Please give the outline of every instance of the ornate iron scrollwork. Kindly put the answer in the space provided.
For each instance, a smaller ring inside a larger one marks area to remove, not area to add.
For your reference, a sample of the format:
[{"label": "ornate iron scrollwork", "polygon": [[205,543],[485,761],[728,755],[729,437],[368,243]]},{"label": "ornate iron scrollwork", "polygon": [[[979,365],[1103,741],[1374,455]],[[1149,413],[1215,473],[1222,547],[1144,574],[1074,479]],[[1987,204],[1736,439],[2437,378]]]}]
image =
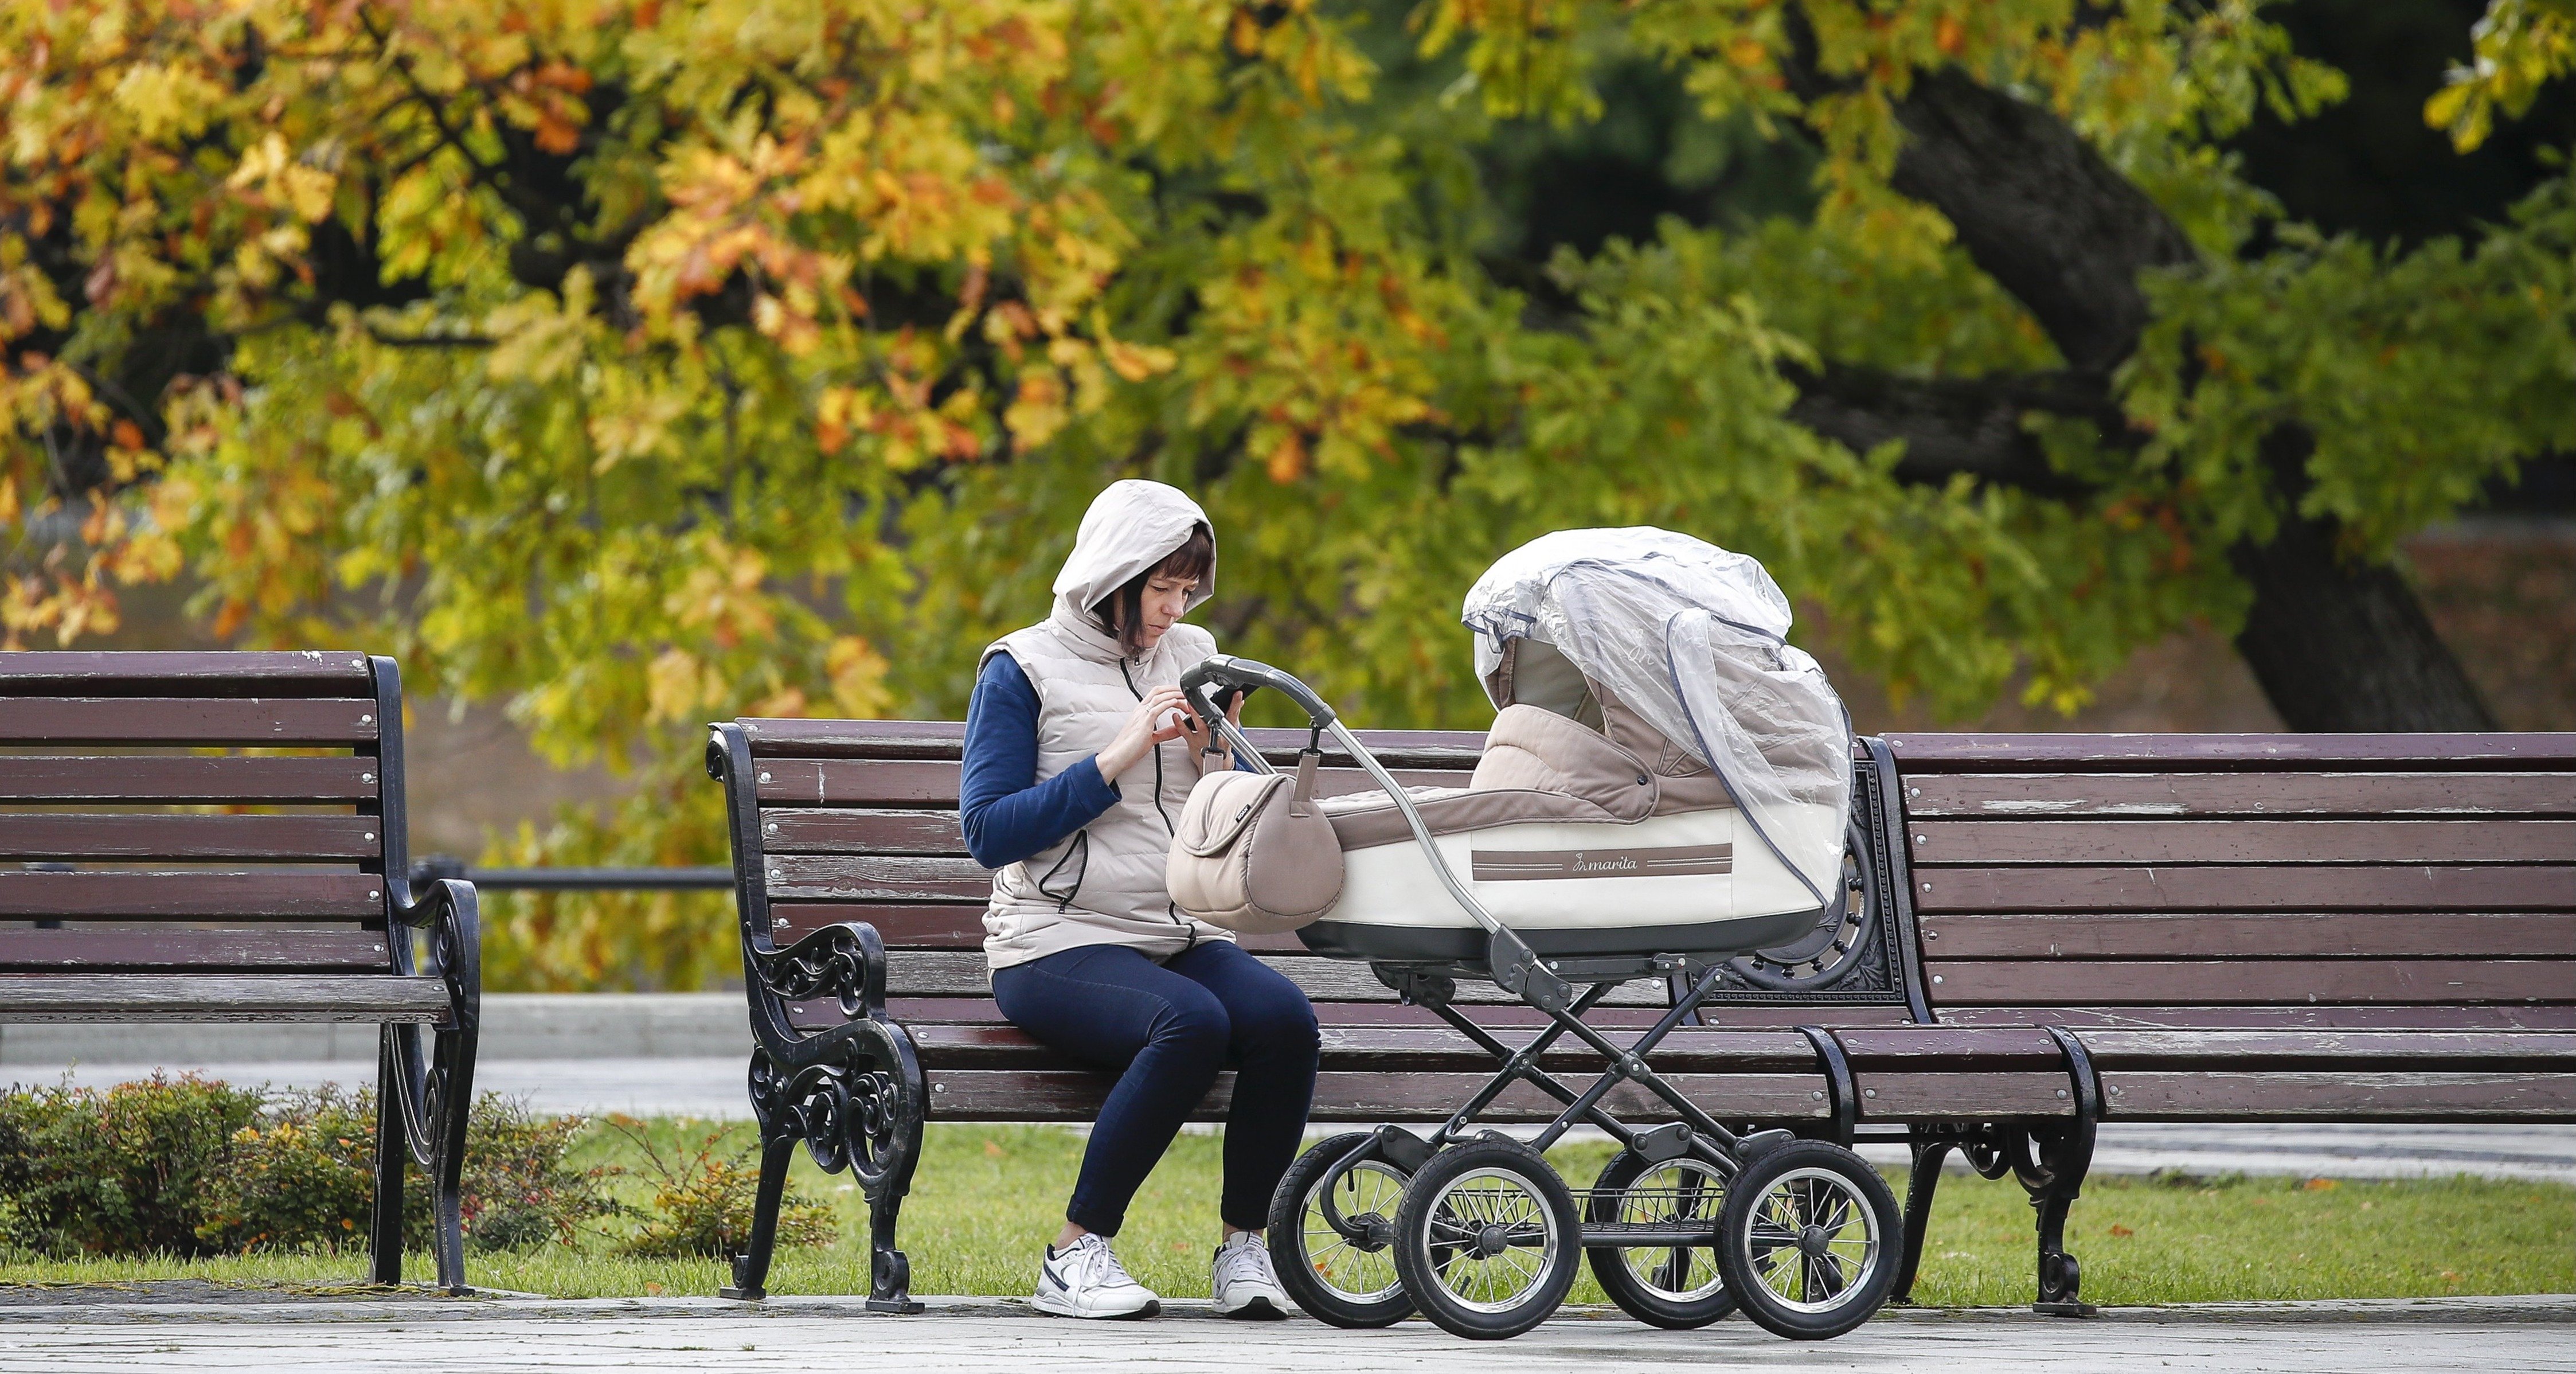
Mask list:
[{"label": "ornate iron scrollwork", "polygon": [[873,932],[862,926],[840,924],[815,931],[784,949],[771,951],[753,950],[751,961],[765,990],[790,1002],[837,1001],[844,1015],[854,1019],[881,1007],[883,951],[869,948]]},{"label": "ornate iron scrollwork", "polygon": [[[1841,884],[1816,913],[1816,921],[1802,939],[1722,963],[1717,988],[1706,999],[1708,1005],[1745,1004],[1910,1003],[1907,983],[1911,959],[1905,943],[1910,936],[1903,899],[1902,856],[1891,851],[1896,841],[1885,821],[1893,772],[1875,758],[1855,765],[1852,807]],[[1687,987],[1707,966],[1695,962],[1676,986]]]}]

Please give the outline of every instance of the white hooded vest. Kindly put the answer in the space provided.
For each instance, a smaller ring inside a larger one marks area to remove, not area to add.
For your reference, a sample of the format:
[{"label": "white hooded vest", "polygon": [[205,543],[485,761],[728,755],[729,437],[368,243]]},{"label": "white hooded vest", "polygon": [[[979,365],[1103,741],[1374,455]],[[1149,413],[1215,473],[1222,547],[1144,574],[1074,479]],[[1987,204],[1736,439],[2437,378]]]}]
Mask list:
[{"label": "white hooded vest", "polygon": [[[1177,488],[1151,481],[1121,480],[1096,497],[1080,524],[1073,549],[1054,583],[1055,605],[1047,620],[1004,637],[984,652],[1009,654],[1027,676],[1039,699],[1037,782],[1089,761],[1110,743],[1143,696],[1216,652],[1212,635],[1196,625],[1174,624],[1153,647],[1129,657],[1090,613],[1117,590],[1179,549],[1198,525],[1212,526],[1199,506]],[[1233,939],[1229,932],[1193,919],[1172,905],[1164,882],[1168,849],[1189,791],[1199,776],[1200,755],[1186,738],[1164,742],[1114,780],[1121,799],[1074,836],[996,872],[985,920],[987,961],[995,970],[1085,945],[1123,945],[1160,960],[1198,941]],[[1213,593],[1213,562],[1184,607],[1193,610]]]}]

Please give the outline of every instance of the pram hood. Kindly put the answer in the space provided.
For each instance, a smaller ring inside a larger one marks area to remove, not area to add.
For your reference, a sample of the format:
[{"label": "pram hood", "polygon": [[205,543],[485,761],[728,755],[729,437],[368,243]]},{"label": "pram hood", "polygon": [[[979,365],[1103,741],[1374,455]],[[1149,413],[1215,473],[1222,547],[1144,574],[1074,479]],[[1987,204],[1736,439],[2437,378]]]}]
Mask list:
[{"label": "pram hood", "polygon": [[[1814,659],[1785,641],[1793,617],[1788,600],[1758,561],[1686,535],[1651,527],[1572,529],[1543,536],[1504,556],[1482,575],[1466,596],[1461,619],[1476,635],[1476,671],[1497,709],[1527,701],[1573,715],[1557,657],[1717,774],[1754,832],[1824,903],[1839,880],[1850,801],[1850,726],[1841,702]],[[1549,646],[1555,654],[1523,654],[1529,642]]]},{"label": "pram hood", "polygon": [[[1199,504],[1175,487],[1150,480],[1128,479],[1114,482],[1095,497],[1079,525],[1075,543],[1052,586],[1059,607],[1080,620],[1131,579],[1162,562],[1186,542],[1194,525],[1207,525],[1213,541],[1213,525]],[[1187,598],[1185,609],[1194,609],[1212,596],[1216,572],[1212,556],[1211,566]]]}]

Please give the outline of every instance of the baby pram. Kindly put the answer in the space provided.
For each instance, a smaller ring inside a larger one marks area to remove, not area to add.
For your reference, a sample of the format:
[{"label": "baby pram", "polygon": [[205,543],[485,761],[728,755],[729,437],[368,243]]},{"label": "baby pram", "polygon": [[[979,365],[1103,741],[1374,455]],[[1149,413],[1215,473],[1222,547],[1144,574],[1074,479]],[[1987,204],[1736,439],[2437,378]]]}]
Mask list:
[{"label": "baby pram", "polygon": [[[1348,1327],[1387,1325],[1417,1309],[1459,1336],[1511,1337],[1541,1322],[1564,1300],[1584,1251],[1607,1293],[1633,1316],[1664,1327],[1696,1328],[1737,1309],[1781,1336],[1824,1339],[1857,1327],[1883,1303],[1893,1281],[1901,1223],[1894,1196],[1873,1168],[1845,1148],[1775,1130],[1739,1135],[1655,1073],[1651,1052],[1718,987],[1724,959],[1796,940],[1840,901],[1851,770],[1848,720],[1815,662],[1785,642],[1790,607],[1758,562],[1666,530],[1565,531],[1533,541],[1491,567],[1465,600],[1479,675],[1500,714],[1468,788],[1406,790],[1305,683],[1271,666],[1219,655],[1182,677],[1193,707],[1266,771],[1223,712],[1235,693],[1270,686],[1306,711],[1313,754],[1327,733],[1386,789],[1327,803],[1347,869],[1341,899],[1300,935],[1320,954],[1368,960],[1380,979],[1496,1057],[1502,1069],[1427,1139],[1393,1127],[1324,1141],[1295,1162],[1274,1200],[1268,1238],[1282,1282],[1313,1316]],[[1583,1020],[1614,986],[1645,977],[1681,985],[1670,1011],[1632,1044],[1617,1045]],[[1452,1001],[1456,978],[1486,979],[1549,1017],[1550,1027],[1518,1047],[1473,1024]],[[1571,1127],[1597,1125],[1623,1147],[1590,1190],[1570,1190],[1542,1155]],[[1515,1082],[1530,1082],[1566,1107],[1527,1142],[1471,1127]],[[1679,1119],[1647,1131],[1616,1120],[1602,1101],[1625,1081],[1663,1101]],[[1608,1064],[1579,1091],[1539,1067],[1539,1057],[1570,1036]]]}]

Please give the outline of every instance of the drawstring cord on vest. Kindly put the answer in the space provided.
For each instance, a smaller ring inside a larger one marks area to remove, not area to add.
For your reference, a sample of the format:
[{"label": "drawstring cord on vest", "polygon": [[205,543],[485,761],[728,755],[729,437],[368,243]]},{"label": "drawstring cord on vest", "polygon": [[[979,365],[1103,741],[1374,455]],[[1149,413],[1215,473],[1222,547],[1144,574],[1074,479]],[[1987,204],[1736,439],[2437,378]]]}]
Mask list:
[{"label": "drawstring cord on vest", "polygon": [[[1078,893],[1082,883],[1087,876],[1088,832],[1087,828],[1077,832],[1073,842],[1036,883],[1041,896],[1057,898],[1059,914],[1065,913]],[[1081,866],[1076,872],[1071,886],[1061,894],[1049,890],[1047,884],[1077,854],[1082,858]]]},{"label": "drawstring cord on vest", "polygon": [[[1155,769],[1154,800],[1155,809],[1164,821],[1169,835],[1176,838],[1177,828],[1164,805],[1165,775],[1160,743],[1151,746]],[[1196,926],[1180,916],[1175,905],[1167,897],[1167,914],[1175,924],[1183,926],[1189,936],[1182,953],[1195,946]],[[1126,657],[1122,654],[1118,660],[1122,678],[1140,704],[1145,698],[1132,679]]]}]

